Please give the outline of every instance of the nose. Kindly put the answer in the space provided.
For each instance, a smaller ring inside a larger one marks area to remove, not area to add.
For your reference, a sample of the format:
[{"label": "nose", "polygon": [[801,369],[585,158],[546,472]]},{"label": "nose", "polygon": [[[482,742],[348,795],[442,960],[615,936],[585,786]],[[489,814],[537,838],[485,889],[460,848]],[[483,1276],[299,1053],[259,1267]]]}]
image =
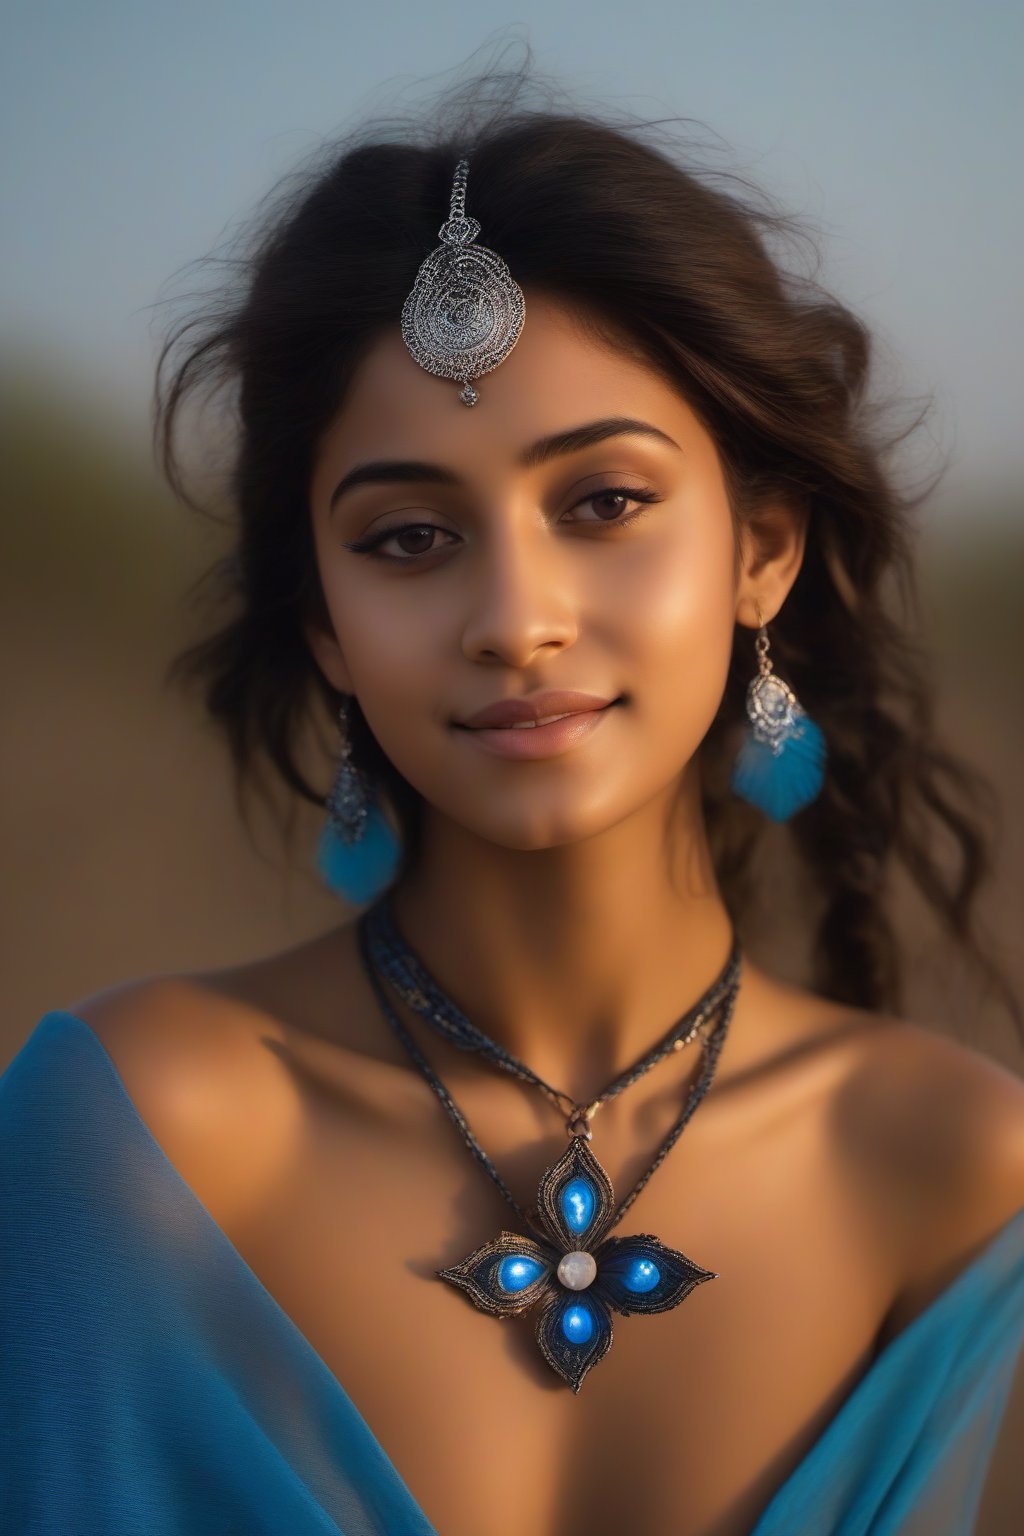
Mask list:
[{"label": "nose", "polygon": [[549,648],[560,649],[575,642],[579,625],[577,597],[570,565],[551,530],[528,520],[513,526],[515,520],[503,521],[504,527],[494,528],[477,546],[471,566],[467,561],[468,599],[462,634],[463,655],[475,662],[500,662],[519,669],[528,666],[538,653]]}]

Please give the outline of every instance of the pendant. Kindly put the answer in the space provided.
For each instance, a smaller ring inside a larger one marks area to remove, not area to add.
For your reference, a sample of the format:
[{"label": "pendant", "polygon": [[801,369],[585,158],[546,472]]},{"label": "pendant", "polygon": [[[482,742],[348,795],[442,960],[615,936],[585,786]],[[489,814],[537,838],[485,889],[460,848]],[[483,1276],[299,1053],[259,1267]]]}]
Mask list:
[{"label": "pendant", "polygon": [[577,1394],[587,1373],[607,1354],[613,1340],[612,1309],[623,1316],[669,1311],[680,1303],[696,1285],[718,1276],[651,1236],[605,1237],[616,1210],[612,1182],[582,1135],[574,1135],[563,1156],[542,1175],[538,1190],[536,1239],[504,1231],[456,1265],[439,1270],[437,1275],[467,1293],[478,1308],[500,1319],[518,1315],[539,1304],[536,1339],[547,1362]]}]

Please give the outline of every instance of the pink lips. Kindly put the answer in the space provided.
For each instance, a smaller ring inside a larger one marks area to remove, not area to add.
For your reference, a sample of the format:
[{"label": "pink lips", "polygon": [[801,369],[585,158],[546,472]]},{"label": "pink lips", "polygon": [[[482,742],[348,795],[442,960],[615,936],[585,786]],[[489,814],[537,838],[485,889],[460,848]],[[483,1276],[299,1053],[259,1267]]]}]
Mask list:
[{"label": "pink lips", "polygon": [[496,728],[508,728],[523,722],[537,722],[553,716],[561,716],[604,709],[613,700],[575,691],[548,690],[532,695],[499,701],[486,706],[464,721],[455,722],[467,729]]},{"label": "pink lips", "polygon": [[[504,701],[489,706],[470,718],[464,727],[467,739],[493,755],[520,761],[557,755],[580,742],[599,726],[615,701],[576,692],[549,691],[526,698]],[[516,724],[524,721],[547,721],[532,725]]]}]

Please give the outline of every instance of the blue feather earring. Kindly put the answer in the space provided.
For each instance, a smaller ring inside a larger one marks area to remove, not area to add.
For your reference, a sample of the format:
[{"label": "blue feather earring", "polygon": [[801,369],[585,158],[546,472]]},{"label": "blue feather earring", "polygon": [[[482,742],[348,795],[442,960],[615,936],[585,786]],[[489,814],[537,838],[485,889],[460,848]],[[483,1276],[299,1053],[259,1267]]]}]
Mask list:
[{"label": "blue feather earring", "polygon": [[329,814],[320,835],[317,851],[317,869],[325,884],[346,901],[359,905],[374,900],[394,879],[400,859],[401,845],[381,809],[366,776],[353,761],[348,700],[344,698],[338,714],[343,737],[337,773],[325,803]]},{"label": "blue feather earring", "polygon": [[785,821],[819,795],[824,779],[826,748],[821,730],[802,708],[793,690],[774,673],[767,631],[758,606],[759,629],[755,642],[759,670],[747,689],[746,710],[750,725],[734,767],[731,783],[734,791],[774,821]]}]

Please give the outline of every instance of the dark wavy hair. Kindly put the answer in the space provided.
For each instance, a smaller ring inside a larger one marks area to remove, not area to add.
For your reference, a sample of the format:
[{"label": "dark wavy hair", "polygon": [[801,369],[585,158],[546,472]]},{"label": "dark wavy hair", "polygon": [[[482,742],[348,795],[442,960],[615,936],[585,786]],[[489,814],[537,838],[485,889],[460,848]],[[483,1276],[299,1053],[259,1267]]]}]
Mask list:
[{"label": "dark wavy hair", "polygon": [[[989,869],[988,782],[938,744],[917,627],[910,512],[935,488],[900,490],[888,459],[925,415],[897,428],[891,403],[869,397],[871,336],[863,323],[808,275],[786,267],[784,248],[815,248],[803,224],[737,173],[706,168],[678,127],[589,112],[540,92],[528,58],[520,69],[484,71],[410,117],[374,119],[326,148],[266,199],[216,268],[227,275],[167,328],[157,364],[154,431],[158,457],[174,490],[195,508],[179,443],[184,405],[225,401],[231,462],[224,481],[230,542],[191,593],[214,617],[206,633],[173,658],[167,680],[201,687],[207,713],[227,737],[242,818],[248,788],[267,790],[263,767],[301,798],[322,807],[328,786],[313,785],[299,745],[310,722],[341,702],[311,657],[302,623],[330,624],[317,569],[307,496],[319,437],[342,404],[355,368],[382,330],[395,325],[422,258],[436,245],[457,158],[471,154],[471,210],[521,285],[558,299],[623,341],[679,391],[716,442],[736,523],[767,498],[785,498],[808,512],[803,566],[772,631],[773,659],[827,739],[828,769],[823,793],[779,833],[727,789],[754,658],[751,630],[737,626],[728,681],[719,711],[700,749],[705,813],[722,894],[738,927],[757,914],[759,848],[781,835],[803,879],[802,911],[811,910],[811,981],[828,996],[865,1008],[899,1010],[902,951],[891,916],[892,875],[900,864],[948,935],[979,965],[1021,1024],[1015,995],[978,937],[975,896]],[[354,705],[352,749],[398,820],[407,871],[418,855],[422,799],[388,760]]]}]

